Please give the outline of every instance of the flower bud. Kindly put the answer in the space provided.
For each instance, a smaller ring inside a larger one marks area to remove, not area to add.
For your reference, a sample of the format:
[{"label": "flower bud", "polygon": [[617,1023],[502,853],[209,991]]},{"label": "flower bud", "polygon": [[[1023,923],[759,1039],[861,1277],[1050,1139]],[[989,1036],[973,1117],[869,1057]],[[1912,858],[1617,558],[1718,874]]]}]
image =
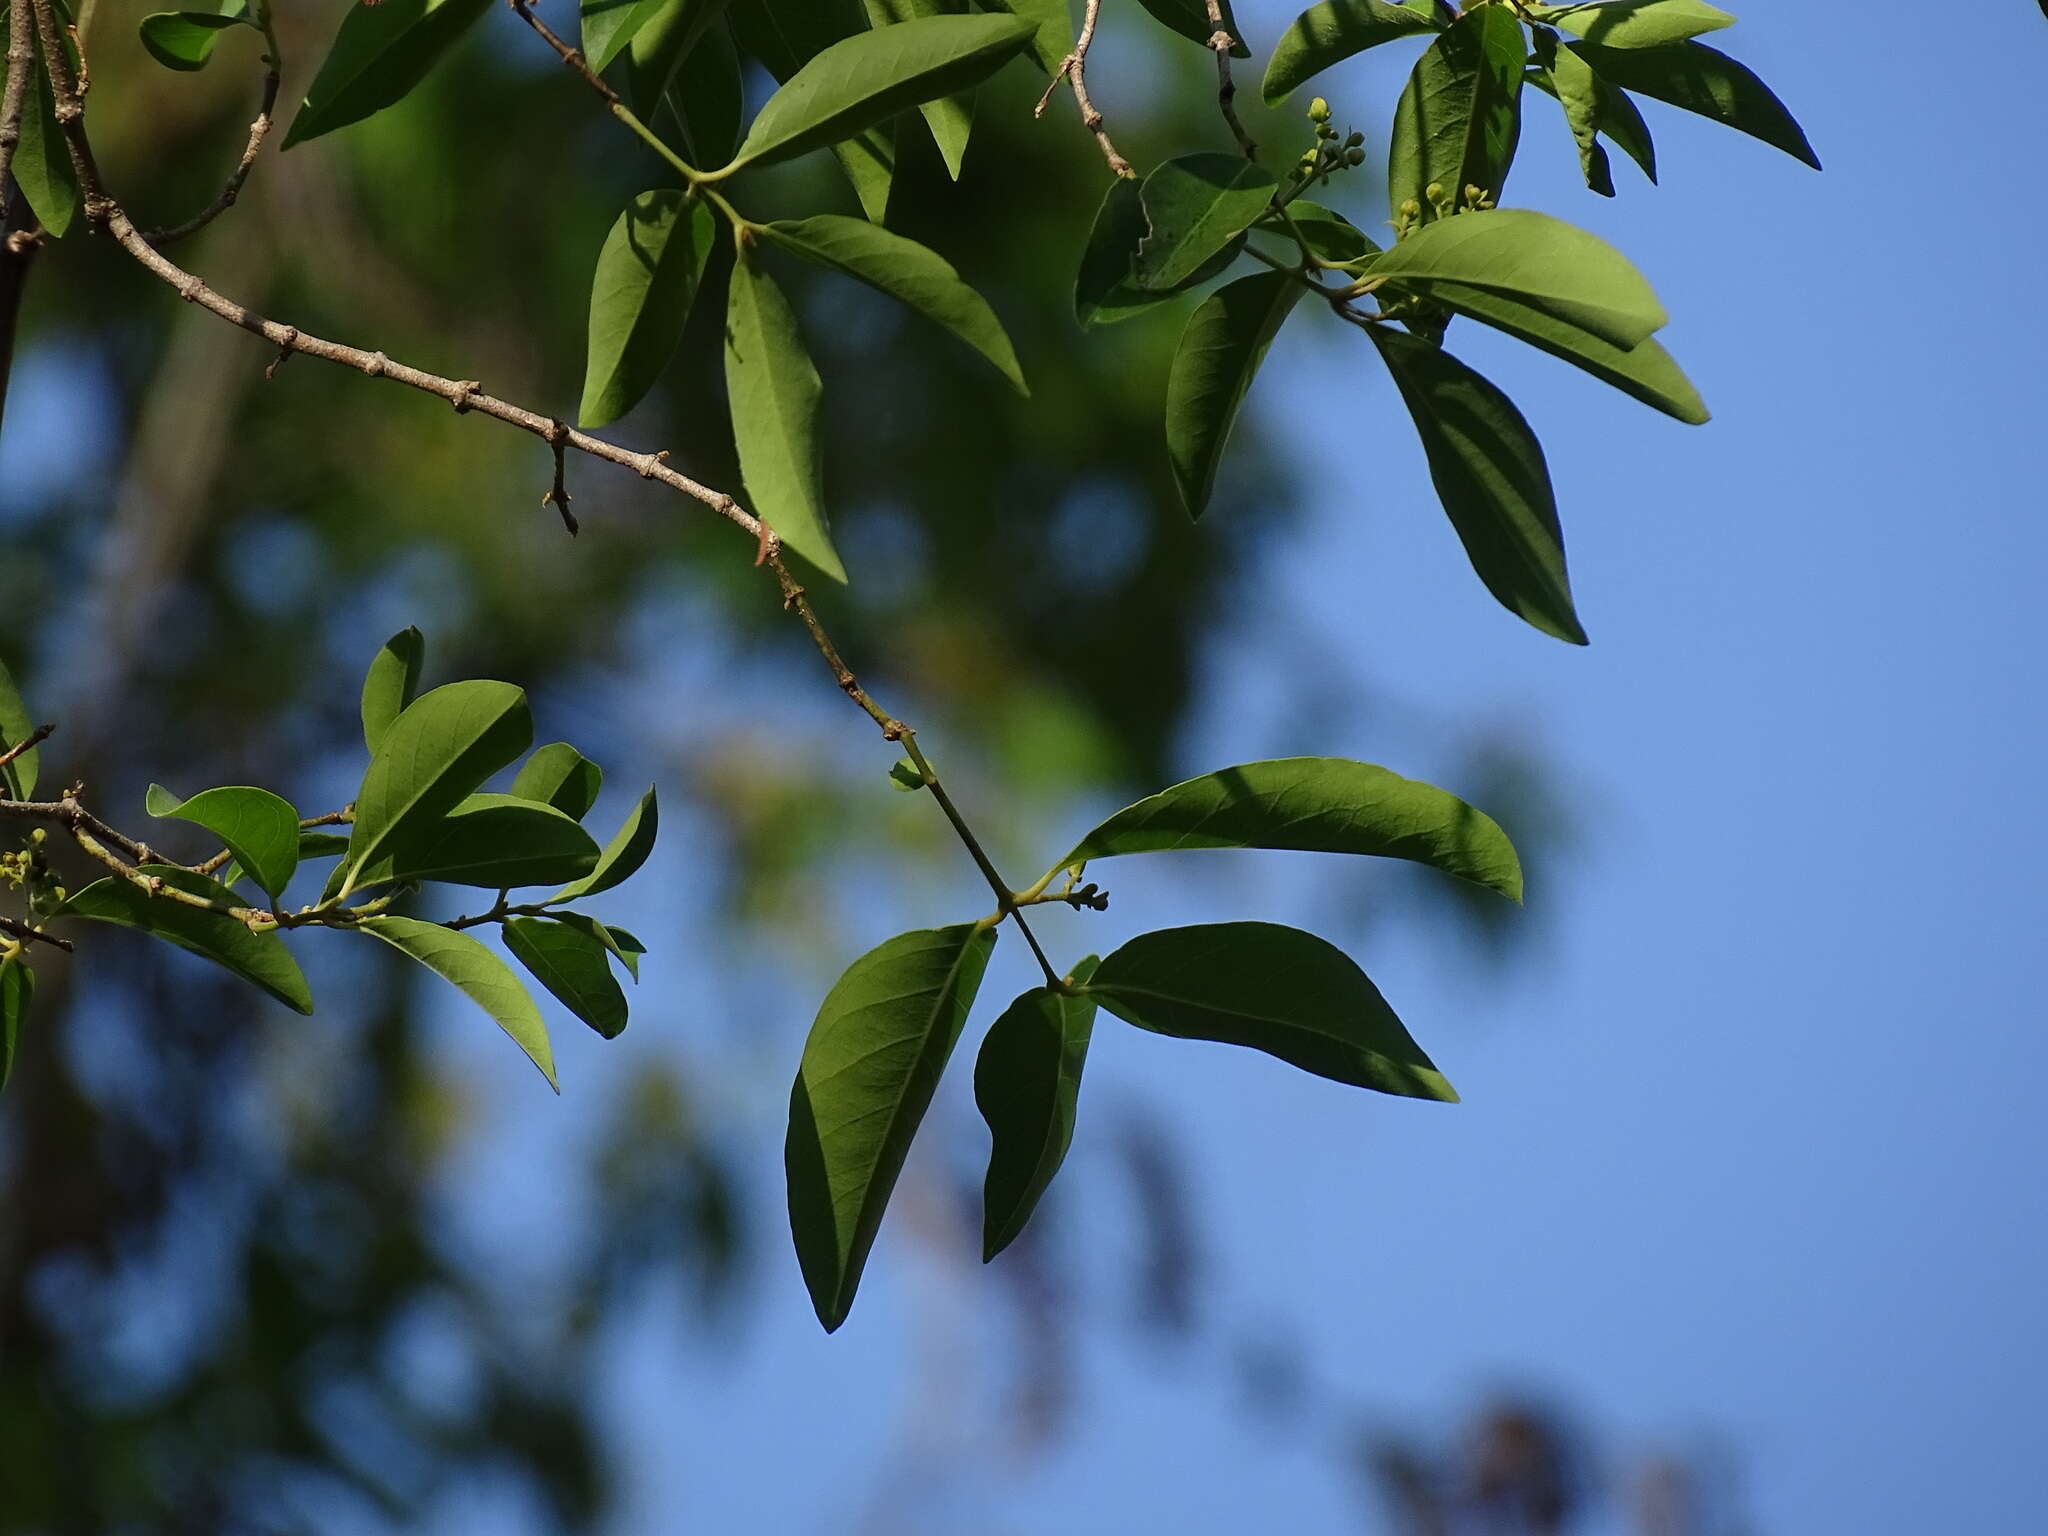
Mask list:
[{"label": "flower bud", "polygon": [[1326,99],[1319,96],[1311,101],[1307,114],[1310,120],[1318,124],[1326,123],[1331,116],[1331,109]]}]

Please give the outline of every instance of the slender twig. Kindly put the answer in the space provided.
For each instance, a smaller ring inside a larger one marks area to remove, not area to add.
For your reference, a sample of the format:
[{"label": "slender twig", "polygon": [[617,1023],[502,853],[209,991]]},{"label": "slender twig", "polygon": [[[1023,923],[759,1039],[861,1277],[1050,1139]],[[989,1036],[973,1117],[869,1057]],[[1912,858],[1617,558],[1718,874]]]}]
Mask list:
[{"label": "slender twig", "polygon": [[1137,174],[1131,164],[1116,150],[1105,129],[1103,115],[1092,103],[1085,81],[1086,60],[1098,25],[1101,0],[1086,0],[1083,22],[1072,51],[1062,60],[1035,109],[1035,115],[1042,116],[1054,91],[1063,78],[1069,81],[1083,125],[1096,139],[1113,174],[1120,178],[1135,179]]},{"label": "slender twig", "polygon": [[71,942],[55,935],[49,934],[20,921],[0,915],[0,932],[11,935],[21,942],[41,942],[67,952],[75,948]]},{"label": "slender twig", "polygon": [[32,750],[51,735],[55,729],[54,723],[46,723],[34,729],[29,736],[0,753],[0,768],[11,763]]},{"label": "slender twig", "polygon": [[252,11],[267,46],[263,61],[267,69],[258,113],[249,126],[248,137],[241,158],[212,202],[192,217],[176,225],[147,232],[143,238],[158,248],[182,239],[199,230],[234,205],[272,127],[275,104],[280,89],[282,61],[267,3]]},{"label": "slender twig", "polygon": [[556,507],[568,533],[573,537],[579,532],[579,524],[569,505],[572,498],[566,487],[565,453],[569,428],[558,418],[552,422],[548,441],[553,453],[553,479],[551,488],[542,496],[541,503],[544,507],[551,504]]},{"label": "slender twig", "polygon": [[28,0],[10,0],[8,41],[4,92],[0,92],[0,200],[10,192],[9,179],[12,163],[21,135],[21,125],[34,59]]},{"label": "slender twig", "polygon": [[648,125],[627,107],[617,93],[591,68],[582,52],[565,41],[533,13],[530,0],[507,0],[508,4],[533,31],[548,43],[562,61],[605,101],[610,112],[666,161],[693,186],[715,178],[688,164]]},{"label": "slender twig", "polygon": [[1230,57],[1232,50],[1238,46],[1237,41],[1226,28],[1221,9],[1221,0],[1205,0],[1207,16],[1212,32],[1206,44],[1215,56],[1218,80],[1218,102],[1221,113],[1246,158],[1256,160],[1257,146],[1246,130],[1235,108],[1234,101],[1236,89],[1231,69]]}]

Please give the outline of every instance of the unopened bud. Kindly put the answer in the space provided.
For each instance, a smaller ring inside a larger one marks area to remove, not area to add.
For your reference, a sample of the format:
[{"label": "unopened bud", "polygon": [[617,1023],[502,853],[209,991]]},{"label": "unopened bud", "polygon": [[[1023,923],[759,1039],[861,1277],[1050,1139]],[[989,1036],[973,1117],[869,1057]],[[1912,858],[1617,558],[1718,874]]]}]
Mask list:
[{"label": "unopened bud", "polygon": [[1364,142],[1364,136],[1361,132],[1353,131],[1345,140],[1346,149],[1362,146]]},{"label": "unopened bud", "polygon": [[1362,165],[1365,159],[1364,151],[1357,147],[1352,147],[1346,150],[1344,157],[1345,164],[1354,167]]},{"label": "unopened bud", "polygon": [[1327,122],[1331,116],[1331,109],[1326,99],[1319,96],[1312,100],[1308,108],[1307,115],[1311,121],[1320,124]]}]

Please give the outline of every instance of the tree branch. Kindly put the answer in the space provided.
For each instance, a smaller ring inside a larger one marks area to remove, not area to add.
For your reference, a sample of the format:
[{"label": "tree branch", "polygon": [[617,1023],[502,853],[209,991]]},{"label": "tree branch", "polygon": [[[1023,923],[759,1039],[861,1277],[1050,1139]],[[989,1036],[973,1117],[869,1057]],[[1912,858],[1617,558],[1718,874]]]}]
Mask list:
[{"label": "tree branch", "polygon": [[1136,179],[1137,173],[1129,162],[1116,150],[1105,129],[1103,115],[1093,104],[1085,83],[1086,60],[1098,25],[1101,0],[1086,0],[1083,23],[1073,49],[1060,64],[1035,110],[1035,116],[1042,116],[1063,77],[1069,81],[1084,127],[1095,137],[1113,174],[1122,179]]},{"label": "tree branch", "polygon": [[266,42],[266,72],[259,112],[251,123],[242,157],[213,201],[198,213],[179,224],[147,232],[143,237],[151,245],[160,247],[182,239],[199,230],[234,205],[273,124],[273,114],[281,82],[282,59],[268,5],[259,3],[252,12]]},{"label": "tree branch", "polygon": [[1238,44],[1224,25],[1220,0],[1205,0],[1207,17],[1213,31],[1206,44],[1215,56],[1218,80],[1217,98],[1221,113],[1246,158],[1254,161],[1257,156],[1257,146],[1244,127],[1234,105],[1236,89],[1231,69],[1230,53]]},{"label": "tree branch", "polygon": [[21,125],[34,59],[28,0],[10,0],[8,42],[4,92],[0,92],[0,203],[4,203],[13,191],[9,181],[13,158],[21,136]]}]

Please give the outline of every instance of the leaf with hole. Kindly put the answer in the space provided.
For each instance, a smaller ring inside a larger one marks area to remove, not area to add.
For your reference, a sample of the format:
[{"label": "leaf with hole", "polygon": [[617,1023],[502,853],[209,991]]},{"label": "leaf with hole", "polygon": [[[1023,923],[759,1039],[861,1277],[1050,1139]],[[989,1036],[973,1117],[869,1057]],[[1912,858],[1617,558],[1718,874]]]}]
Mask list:
[{"label": "leaf with hole", "polygon": [[503,924],[506,947],[557,1000],[604,1038],[613,1039],[626,1027],[628,1006],[623,992],[610,971],[610,948],[584,929],[547,918],[515,917]]},{"label": "leaf with hole", "polygon": [[1493,819],[1446,791],[1369,763],[1326,757],[1298,757],[1245,763],[1192,778],[1128,806],[1092,829],[1054,868],[1079,871],[1089,861],[1137,853],[1207,849],[1255,848],[1381,856],[1411,861],[1488,888],[1519,902],[1523,893],[1521,865],[1510,841]]},{"label": "leaf with hole", "polygon": [[1165,162],[1144,179],[1140,193],[1147,230],[1132,261],[1131,280],[1139,289],[1160,291],[1184,284],[1266,212],[1278,185],[1273,173],[1243,157],[1202,152]]},{"label": "leaf with hole", "polygon": [[575,900],[613,888],[635,874],[650,854],[658,834],[658,807],[655,787],[651,785],[625,819],[589,874],[559,890],[550,898],[551,902]]},{"label": "leaf with hole", "polygon": [[1398,220],[1405,202],[1417,202],[1425,223],[1438,216],[1427,190],[1433,185],[1454,204],[1462,204],[1467,187],[1477,187],[1498,201],[1513,160],[1520,132],[1519,100],[1527,52],[1521,25],[1505,5],[1471,7],[1422,53],[1399,100],[1390,136],[1387,183],[1390,207]]},{"label": "leaf with hole", "polygon": [[[1095,1000],[1039,986],[1019,996],[988,1031],[978,1053],[974,1075],[975,1102],[991,1132],[992,1146],[984,1187],[984,1262],[991,1260],[1020,1233],[1061,1165],[1072,1141],[1079,1091],[1096,1012]],[[1092,955],[1074,967],[1069,981],[1082,986],[1100,963]]]},{"label": "leaf with hole", "polygon": [[845,273],[886,294],[948,330],[981,355],[1022,394],[1029,395],[1011,342],[990,306],[943,258],[919,243],[865,221],[827,214],[755,226],[767,241],[810,262]]},{"label": "leaf with hole", "polygon": [[1277,106],[1300,84],[1334,65],[1361,52],[1401,38],[1441,31],[1442,24],[1431,11],[1422,11],[1381,0],[1326,0],[1299,15],[1276,42],[1262,82],[1262,95],[1267,106]]},{"label": "leaf with hole", "polygon": [[603,769],[566,742],[554,742],[536,749],[521,767],[508,791],[512,796],[544,803],[580,822],[595,803],[603,782]]},{"label": "leaf with hole", "polygon": [[1454,357],[1428,342],[1379,324],[1367,330],[1395,380],[1425,448],[1436,490],[1477,574],[1501,604],[1541,631],[1575,644],[1587,643],[1573,606],[1553,491],[1540,444],[1513,403],[1495,386]]},{"label": "leaf with hole", "polygon": [[1243,249],[1246,240],[1240,234],[1178,284],[1155,291],[1140,289],[1132,278],[1132,267],[1140,244],[1148,233],[1140,182],[1129,178],[1114,178],[1098,211],[1076,276],[1075,316],[1083,327],[1123,320],[1165,303],[1225,270]]},{"label": "leaf with hole", "polygon": [[444,978],[484,1010],[529,1058],[559,1094],[550,1041],[535,1002],[510,967],[482,943],[465,932],[411,918],[379,914],[362,920],[356,928],[391,945]]},{"label": "leaf with hole", "polygon": [[299,856],[300,826],[298,812],[290,803],[268,790],[245,786],[210,789],[183,801],[159,785],[150,785],[145,806],[151,817],[184,819],[212,831],[236,862],[274,901],[279,898],[297,868]]},{"label": "leaf with hole", "polygon": [[681,189],[665,188],[636,195],[616,220],[600,252],[591,286],[586,371],[578,420],[584,428],[601,427],[617,419],[646,395],[668,364],[681,339],[718,227],[718,219],[704,199],[691,199]]},{"label": "leaf with hole", "polygon": [[[199,908],[162,895],[152,895],[131,879],[112,875],[90,884],[67,899],[58,915],[111,923],[145,932],[224,967],[302,1014],[313,1013],[312,999],[303,974],[276,931],[257,932],[225,912]],[[224,906],[245,906],[232,890],[194,872],[167,865],[147,864],[138,867],[139,875]]]},{"label": "leaf with hole", "polygon": [[830,1333],[847,1315],[893,1187],[973,1002],[995,940],[994,931],[973,923],[897,935],[854,962],[828,992],[810,1032],[793,1088],[785,1156],[789,1213],[799,1263],[820,1321]]},{"label": "leaf with hole", "polygon": [[366,747],[374,754],[393,721],[416,697],[424,659],[424,638],[418,627],[409,627],[388,639],[368,668],[362,690],[360,710]]},{"label": "leaf with hole", "polygon": [[382,0],[376,5],[358,4],[348,11],[282,143],[285,149],[358,121],[401,101],[492,6],[492,0]]},{"label": "leaf with hole", "polygon": [[1165,412],[1165,430],[1169,460],[1178,494],[1190,517],[1199,518],[1209,502],[1219,466],[1245,395],[1277,332],[1306,290],[1292,271],[1262,271],[1235,280],[1208,296],[1190,317],[1170,365]]},{"label": "leaf with hole", "polygon": [[1298,929],[1258,921],[1199,925],[1141,934],[1106,957],[1082,991],[1116,1016],[1151,1033],[1254,1047],[1315,1075],[1397,1096],[1452,1102],[1458,1097],[1357,963],[1327,941]]},{"label": "leaf with hole", "polygon": [[1822,167],[1803,130],[1778,97],[1746,66],[1703,44],[1689,41],[1653,48],[1611,48],[1588,42],[1573,42],[1565,45],[1608,84],[1657,99],[1733,128],[1781,150],[1817,170]]}]

